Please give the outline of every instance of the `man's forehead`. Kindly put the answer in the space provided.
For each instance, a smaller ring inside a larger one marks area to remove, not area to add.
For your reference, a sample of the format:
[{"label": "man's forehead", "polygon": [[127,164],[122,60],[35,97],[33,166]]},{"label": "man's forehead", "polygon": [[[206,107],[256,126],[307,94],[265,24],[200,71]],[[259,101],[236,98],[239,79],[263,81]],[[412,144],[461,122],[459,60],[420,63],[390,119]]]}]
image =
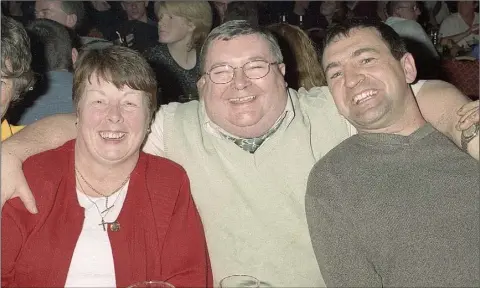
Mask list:
[{"label": "man's forehead", "polygon": [[53,9],[57,8],[60,9],[61,7],[61,1],[55,0],[39,0],[41,1],[36,1],[36,8],[45,10],[46,9]]},{"label": "man's forehead", "polygon": [[245,59],[258,57],[259,58],[272,58],[273,56],[268,41],[257,35],[252,34],[250,35],[240,35],[230,39],[229,40],[220,38],[211,42],[208,52],[206,61],[210,63],[219,62],[227,62],[230,60],[236,60],[232,58]]}]

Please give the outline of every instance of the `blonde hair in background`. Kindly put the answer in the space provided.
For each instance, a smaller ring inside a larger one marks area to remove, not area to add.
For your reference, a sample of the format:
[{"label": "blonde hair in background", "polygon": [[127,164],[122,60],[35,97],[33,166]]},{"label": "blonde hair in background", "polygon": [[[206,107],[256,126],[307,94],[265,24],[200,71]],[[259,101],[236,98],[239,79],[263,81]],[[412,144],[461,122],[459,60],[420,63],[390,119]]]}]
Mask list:
[{"label": "blonde hair in background", "polygon": [[162,10],[170,14],[184,18],[195,26],[192,37],[191,48],[197,49],[201,47],[212,27],[212,12],[210,4],[206,1],[163,1],[159,2],[155,2],[154,7],[158,19],[161,19],[160,15]]},{"label": "blonde hair in background", "polygon": [[[278,39],[284,58],[284,62],[286,65],[286,80],[290,87],[296,89],[303,87],[308,90],[314,87],[326,85],[325,77],[321,67],[318,55],[315,46],[307,34],[297,26],[284,23],[278,23],[268,26],[268,29],[274,33],[279,39]],[[292,81],[297,83],[291,83]]]}]

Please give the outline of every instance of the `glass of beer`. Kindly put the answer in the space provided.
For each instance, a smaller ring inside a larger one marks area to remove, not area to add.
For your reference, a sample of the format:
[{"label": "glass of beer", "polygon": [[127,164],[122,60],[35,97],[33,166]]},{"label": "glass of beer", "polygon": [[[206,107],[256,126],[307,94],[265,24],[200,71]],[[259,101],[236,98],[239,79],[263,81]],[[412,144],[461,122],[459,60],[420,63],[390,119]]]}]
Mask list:
[{"label": "glass of beer", "polygon": [[231,275],[224,278],[220,281],[220,287],[223,288],[235,288],[239,287],[248,288],[259,288],[260,282],[258,279],[252,276],[246,275],[242,275],[238,274],[240,275]]},{"label": "glass of beer", "polygon": [[176,287],[167,282],[159,281],[146,281],[142,282],[139,282],[131,285],[126,288],[139,288],[143,287],[145,288],[149,287],[162,288],[174,288]]}]

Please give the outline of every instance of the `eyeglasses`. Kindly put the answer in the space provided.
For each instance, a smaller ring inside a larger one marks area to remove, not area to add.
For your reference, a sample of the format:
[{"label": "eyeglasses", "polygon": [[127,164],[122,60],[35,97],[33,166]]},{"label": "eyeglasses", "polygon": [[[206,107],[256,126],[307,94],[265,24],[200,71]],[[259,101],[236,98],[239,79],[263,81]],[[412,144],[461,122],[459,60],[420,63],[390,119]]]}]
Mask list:
[{"label": "eyeglasses", "polygon": [[230,82],[234,79],[235,70],[241,68],[245,76],[250,79],[259,79],[265,77],[270,71],[270,66],[274,64],[281,64],[277,62],[269,62],[262,60],[255,60],[246,63],[240,67],[233,67],[227,64],[213,67],[209,72],[203,73],[208,75],[211,81],[216,84],[226,84]]},{"label": "eyeglasses", "polygon": [[413,11],[415,11],[420,10],[418,6],[416,5],[412,6],[414,7],[410,6],[401,6],[397,8],[402,8],[409,9]]}]

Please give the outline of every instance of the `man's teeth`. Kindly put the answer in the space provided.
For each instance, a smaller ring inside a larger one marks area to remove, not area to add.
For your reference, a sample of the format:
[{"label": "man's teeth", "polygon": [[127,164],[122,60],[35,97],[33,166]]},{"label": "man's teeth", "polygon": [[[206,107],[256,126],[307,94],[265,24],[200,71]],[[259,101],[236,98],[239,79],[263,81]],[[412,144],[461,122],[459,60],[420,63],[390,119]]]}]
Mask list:
[{"label": "man's teeth", "polygon": [[235,103],[243,103],[248,102],[256,98],[256,96],[247,96],[249,97],[244,97],[229,99],[230,102]]},{"label": "man's teeth", "polygon": [[126,133],[122,132],[100,132],[100,136],[104,139],[120,139],[124,137]]},{"label": "man's teeth", "polygon": [[359,104],[361,101],[366,99],[372,96],[377,94],[378,92],[374,90],[367,90],[369,91],[362,92],[362,93],[355,96],[354,95],[353,101],[355,104]]}]

